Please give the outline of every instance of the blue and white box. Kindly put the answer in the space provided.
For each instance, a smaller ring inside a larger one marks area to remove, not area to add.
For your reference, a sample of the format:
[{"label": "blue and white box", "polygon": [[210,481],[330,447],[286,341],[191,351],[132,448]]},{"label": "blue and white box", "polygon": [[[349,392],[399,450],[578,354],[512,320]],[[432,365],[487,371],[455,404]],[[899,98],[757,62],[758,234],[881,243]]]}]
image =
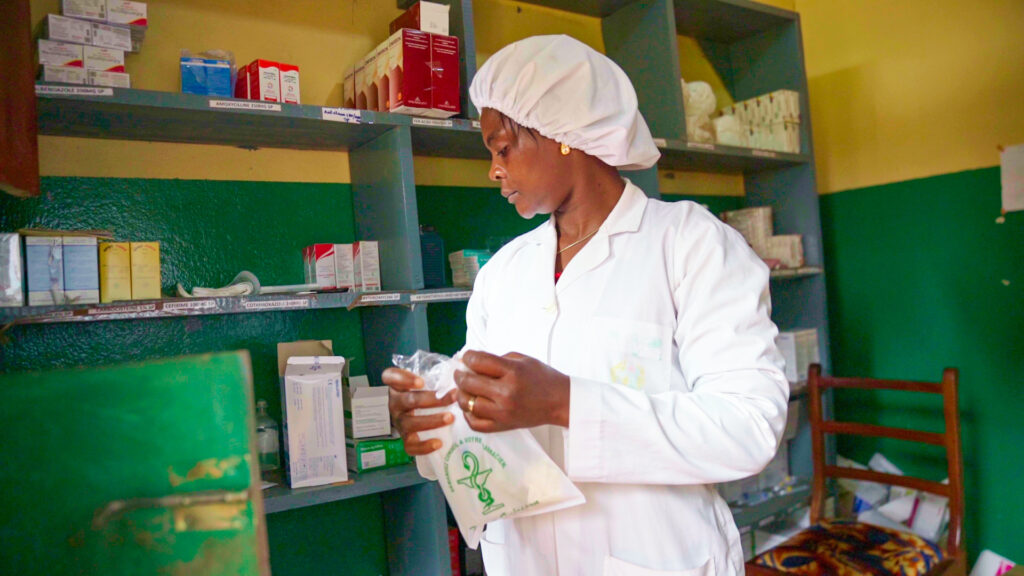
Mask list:
[{"label": "blue and white box", "polygon": [[181,77],[181,92],[186,93],[233,98],[232,68],[230,61],[195,57],[181,57],[180,63]]},{"label": "blue and white box", "polygon": [[63,304],[65,300],[64,295],[63,242],[61,236],[25,236],[25,245],[28,300],[29,306]]},{"label": "blue and white box", "polygon": [[65,299],[69,303],[76,304],[99,303],[99,282],[98,249],[97,238],[89,236],[63,236],[63,263]]},{"label": "blue and white box", "polygon": [[24,273],[22,265],[21,248],[21,238],[19,233],[0,233],[0,307],[17,307],[24,306]]}]

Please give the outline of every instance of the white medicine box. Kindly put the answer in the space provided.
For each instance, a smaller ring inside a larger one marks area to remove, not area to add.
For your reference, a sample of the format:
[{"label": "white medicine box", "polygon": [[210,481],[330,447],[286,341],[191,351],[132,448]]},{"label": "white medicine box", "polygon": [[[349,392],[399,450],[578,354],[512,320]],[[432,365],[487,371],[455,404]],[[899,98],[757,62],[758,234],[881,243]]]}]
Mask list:
[{"label": "white medicine box", "polygon": [[[316,486],[347,481],[348,473],[346,454],[342,390],[342,381],[345,359],[337,356],[289,356],[286,361],[281,392],[284,429],[285,472],[291,488]],[[279,344],[279,360],[282,348]]]},{"label": "white medicine box", "polygon": [[387,386],[370,386],[366,376],[352,376],[346,380],[344,388],[345,433],[351,438],[363,438],[386,435],[390,433],[390,418],[388,406],[389,395]]}]

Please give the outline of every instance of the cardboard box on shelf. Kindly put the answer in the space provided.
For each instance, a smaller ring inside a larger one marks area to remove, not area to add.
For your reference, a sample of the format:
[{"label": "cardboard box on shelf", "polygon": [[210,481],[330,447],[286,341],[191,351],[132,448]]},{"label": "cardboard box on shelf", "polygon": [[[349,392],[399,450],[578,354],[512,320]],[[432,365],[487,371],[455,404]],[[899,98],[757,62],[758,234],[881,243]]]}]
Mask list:
[{"label": "cardboard box on shelf", "polygon": [[370,386],[367,376],[354,376],[344,379],[343,390],[346,437],[355,439],[387,435],[390,431],[390,417],[388,405],[389,397],[389,390],[387,386]]},{"label": "cardboard box on shelf", "polygon": [[354,289],[358,291],[378,291],[382,290],[380,271],[378,241],[358,241],[353,244]]},{"label": "cardboard box on shelf", "polygon": [[374,48],[369,58],[365,72],[367,101],[367,109],[374,111],[387,111],[385,104],[387,97],[387,39]]},{"label": "cardboard box on shelf", "polygon": [[104,303],[131,300],[131,259],[130,244],[126,242],[100,242],[99,247],[100,301]]},{"label": "cardboard box on shelf", "polygon": [[231,78],[231,63],[227,60],[209,58],[184,56],[180,58],[181,92],[212,96],[231,97],[235,94]]},{"label": "cardboard box on shelf", "polygon": [[374,469],[391,467],[409,463],[413,459],[405,451],[401,437],[396,434],[390,434],[381,436],[364,438],[346,438],[346,457],[349,470],[358,473]]},{"label": "cardboard box on shelf", "polygon": [[283,103],[300,104],[300,82],[299,67],[295,65],[279,63],[281,100]]},{"label": "cardboard box on shelf", "polygon": [[394,33],[401,29],[413,29],[436,34],[449,35],[450,9],[449,5],[421,0],[412,5],[402,14],[391,22],[389,26],[390,33]]},{"label": "cardboard box on shelf", "polygon": [[796,383],[806,381],[810,364],[820,362],[817,331],[814,327],[805,329],[800,329],[781,331],[776,338],[776,343],[785,360],[785,372],[787,379],[790,383]]},{"label": "cardboard box on shelf", "polygon": [[107,6],[107,0],[61,0],[61,14],[68,17],[97,21],[102,22],[106,22],[108,17]]},{"label": "cardboard box on shelf", "polygon": [[367,56],[359,59],[353,69],[353,89],[355,109],[367,110],[366,78]]},{"label": "cardboard box on shelf", "polygon": [[137,28],[144,29],[148,27],[147,3],[126,0],[106,0],[107,4],[107,19],[108,23],[115,24],[128,25]]},{"label": "cardboard box on shelf", "polygon": [[759,206],[723,212],[721,216],[723,221],[737,230],[742,235],[757,254],[763,256],[768,244],[768,239],[773,235],[772,210],[770,206]]},{"label": "cardboard box on shelf", "polygon": [[29,306],[64,304],[63,243],[61,236],[27,236],[24,237],[28,302]]},{"label": "cardboard box on shelf", "polygon": [[109,48],[126,51],[133,51],[133,46],[131,32],[128,27],[99,23],[95,21],[92,25],[92,33],[90,43],[94,46]]},{"label": "cardboard box on shelf", "polygon": [[119,88],[130,88],[130,75],[126,73],[101,71],[97,70],[87,70],[87,85],[104,86]]},{"label": "cardboard box on shelf", "polygon": [[124,51],[114,49],[92,46],[83,46],[82,49],[85,70],[92,70],[125,73],[125,64]]},{"label": "cardboard box on shelf", "polygon": [[280,70],[277,62],[261,59],[257,59],[248,64],[247,77],[249,84],[249,98],[255,100],[281,102]]},{"label": "cardboard box on shelf", "polygon": [[45,82],[72,84],[86,84],[87,76],[85,69],[80,67],[64,66],[43,66],[41,69],[41,79]]},{"label": "cardboard box on shelf", "polygon": [[342,106],[345,108],[356,109],[354,78],[355,74],[355,67],[351,66],[346,69],[343,75],[342,86]]},{"label": "cardboard box on shelf", "polygon": [[93,29],[93,22],[85,21],[49,13],[43,21],[43,27],[42,38],[52,40],[86,45],[92,43]]},{"label": "cardboard box on shelf", "polygon": [[800,268],[805,264],[804,253],[801,235],[775,235],[768,238],[764,253],[759,255],[765,258],[779,260],[782,266],[786,268]]},{"label": "cardboard box on shelf", "polygon": [[148,299],[161,299],[160,242],[130,242],[131,258],[131,292],[133,300]]},{"label": "cardboard box on shelf", "polygon": [[342,290],[353,290],[355,286],[355,268],[353,244],[334,244],[335,279],[335,287]]},{"label": "cardboard box on shelf", "polygon": [[315,486],[348,481],[342,390],[342,381],[346,363],[344,358],[333,355],[331,341],[300,341],[278,344],[278,363],[281,382],[283,433],[284,440],[285,476],[291,488]]},{"label": "cardboard box on shelf", "polygon": [[401,29],[393,34],[388,40],[387,59],[388,92],[385,104],[390,112],[425,116],[430,114],[431,100],[430,38],[428,34],[410,29]]},{"label": "cardboard box on shelf", "polygon": [[99,278],[99,262],[96,237],[88,236],[64,236],[62,240],[63,248],[63,265],[65,297],[68,302],[73,304],[92,303],[98,303],[100,299]]},{"label": "cardboard box on shelf", "polygon": [[453,286],[460,287],[472,287],[479,271],[491,257],[491,252],[487,250],[476,250],[464,249],[459,251],[449,254],[449,261],[452,271],[452,278]]},{"label": "cardboard box on shelf", "polygon": [[430,34],[431,89],[431,106],[432,116],[445,118],[458,114],[460,109],[459,41],[457,37],[434,34]]},{"label": "cardboard box on shelf", "polygon": [[22,261],[21,236],[17,233],[0,233],[0,307],[19,307],[25,305],[25,296],[23,284],[25,276]]},{"label": "cardboard box on shelf", "polygon": [[303,254],[306,272],[305,284],[316,284],[319,290],[330,290],[338,287],[335,264],[335,244],[318,243],[304,248]]},{"label": "cardboard box on shelf", "polygon": [[241,99],[248,99],[249,97],[248,66],[242,66],[237,69],[233,92],[233,97]]},{"label": "cardboard box on shelf", "polygon": [[77,44],[61,41],[40,39],[38,42],[38,62],[42,67],[50,66],[71,67],[84,68],[84,46]]}]

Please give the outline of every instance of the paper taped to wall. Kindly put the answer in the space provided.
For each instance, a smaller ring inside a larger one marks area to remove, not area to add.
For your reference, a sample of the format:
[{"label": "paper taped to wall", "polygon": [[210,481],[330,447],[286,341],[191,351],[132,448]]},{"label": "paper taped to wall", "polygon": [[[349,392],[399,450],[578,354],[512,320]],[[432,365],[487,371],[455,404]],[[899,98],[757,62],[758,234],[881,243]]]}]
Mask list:
[{"label": "paper taped to wall", "polygon": [[1006,212],[1024,210],[1024,143],[1008,147],[1001,149],[1002,210]]}]

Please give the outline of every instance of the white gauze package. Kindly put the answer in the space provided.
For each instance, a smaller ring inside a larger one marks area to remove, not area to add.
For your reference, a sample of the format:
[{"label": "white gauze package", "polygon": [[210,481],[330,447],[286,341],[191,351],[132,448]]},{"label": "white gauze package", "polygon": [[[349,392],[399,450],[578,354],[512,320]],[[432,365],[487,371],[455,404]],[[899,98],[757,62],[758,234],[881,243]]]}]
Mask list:
[{"label": "white gauze package", "polygon": [[[526,428],[495,433],[482,433],[470,429],[457,402],[445,407],[419,410],[418,415],[448,411],[455,417],[452,425],[419,433],[420,439],[440,438],[443,447],[421,458],[438,480],[464,538],[470,548],[476,549],[486,523],[499,519],[530,516],[554,511],[585,503],[585,497],[550,457]],[[412,356],[394,355],[394,365],[422,376],[427,390],[433,391],[439,399],[455,387],[454,374],[456,370],[468,370],[460,361],[440,354],[418,351]]]}]

